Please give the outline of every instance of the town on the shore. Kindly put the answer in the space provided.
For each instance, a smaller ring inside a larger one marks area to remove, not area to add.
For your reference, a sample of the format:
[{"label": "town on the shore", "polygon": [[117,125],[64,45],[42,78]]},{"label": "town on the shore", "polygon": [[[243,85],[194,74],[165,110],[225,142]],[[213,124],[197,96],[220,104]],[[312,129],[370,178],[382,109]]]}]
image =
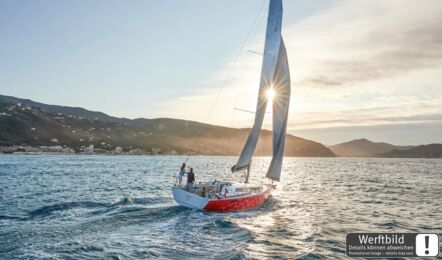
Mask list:
[{"label": "town on the shore", "polygon": [[177,152],[173,150],[169,152],[166,152],[159,148],[146,149],[127,147],[123,147],[125,148],[119,146],[112,150],[108,150],[101,148],[96,148],[93,144],[86,146],[82,146],[76,149],[74,149],[66,145],[40,146],[0,146],[0,153],[7,154],[18,154],[16,155],[25,154],[29,155],[48,154],[73,154],[92,155],[97,154],[120,155],[177,155]]}]

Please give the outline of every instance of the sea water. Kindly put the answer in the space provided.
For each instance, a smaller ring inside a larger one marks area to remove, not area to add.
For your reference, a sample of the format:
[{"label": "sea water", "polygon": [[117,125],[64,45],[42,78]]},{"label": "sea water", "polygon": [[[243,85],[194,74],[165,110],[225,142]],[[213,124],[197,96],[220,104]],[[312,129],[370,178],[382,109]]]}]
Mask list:
[{"label": "sea water", "polygon": [[[348,232],[417,232],[442,233],[441,195],[442,191],[442,160],[438,159],[294,158],[285,158],[281,181],[273,195],[261,208],[245,212],[220,214],[186,209],[175,204],[171,195],[171,185],[185,157],[41,155],[32,156],[0,155],[0,259],[146,259],[150,258],[177,259],[265,259],[276,257],[283,259],[316,259],[345,258],[345,237]],[[191,157],[188,163],[194,170],[197,182],[213,179],[241,180],[241,175],[229,173],[229,167],[235,163],[235,157]],[[270,158],[254,158],[252,172],[252,182],[257,183],[265,182],[264,175]]]}]

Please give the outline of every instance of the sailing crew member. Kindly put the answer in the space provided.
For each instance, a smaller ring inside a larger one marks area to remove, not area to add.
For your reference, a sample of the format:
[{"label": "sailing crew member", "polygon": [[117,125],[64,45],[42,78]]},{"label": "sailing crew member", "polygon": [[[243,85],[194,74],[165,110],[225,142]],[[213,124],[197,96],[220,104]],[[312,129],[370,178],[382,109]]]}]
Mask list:
[{"label": "sailing crew member", "polygon": [[185,173],[186,175],[185,167],[186,169],[186,165],[187,164],[183,163],[180,169],[180,170],[178,178],[179,182],[179,186],[181,186],[183,176],[184,176]]},{"label": "sailing crew member", "polygon": [[188,172],[187,177],[187,191],[189,192],[193,192],[193,186],[195,181],[195,177],[193,172],[193,168],[190,168],[190,172]]}]

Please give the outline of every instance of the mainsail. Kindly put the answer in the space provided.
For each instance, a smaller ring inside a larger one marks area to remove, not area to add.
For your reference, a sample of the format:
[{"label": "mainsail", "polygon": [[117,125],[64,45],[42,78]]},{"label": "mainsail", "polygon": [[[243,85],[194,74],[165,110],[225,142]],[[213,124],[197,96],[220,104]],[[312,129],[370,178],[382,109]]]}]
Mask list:
[{"label": "mainsail", "polygon": [[282,0],[270,0],[266,34],[265,46],[261,74],[257,105],[254,124],[251,130],[237,163],[232,168],[233,172],[242,170],[250,166],[253,154],[257,144],[262,126],[268,100],[267,93],[272,88],[276,94],[273,100],[273,155],[271,163],[266,176],[271,179],[275,180],[279,180],[281,170],[287,124],[287,120],[290,97],[290,77],[286,51],[284,43],[281,35],[282,15],[283,11],[282,4]]}]

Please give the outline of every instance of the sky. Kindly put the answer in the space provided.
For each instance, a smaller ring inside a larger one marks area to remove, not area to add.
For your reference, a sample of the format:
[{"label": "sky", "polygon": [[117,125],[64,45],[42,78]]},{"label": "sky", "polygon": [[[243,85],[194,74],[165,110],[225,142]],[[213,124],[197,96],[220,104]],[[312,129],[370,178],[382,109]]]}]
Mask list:
[{"label": "sky", "polygon": [[[105,0],[52,1],[42,0],[0,0],[0,94],[32,99],[43,103],[82,107],[120,117],[135,118],[151,118],[164,117],[185,119],[232,127],[251,127],[254,115],[234,108],[253,111],[256,103],[262,56],[253,52],[263,53],[266,16],[269,0],[162,0],[123,1]],[[357,1],[285,0],[282,32],[288,53],[292,84],[288,129],[289,133],[330,145],[358,138],[404,145],[442,143],[442,0],[419,1],[409,0],[363,0]],[[264,122],[264,128],[271,129],[271,113]]]}]

